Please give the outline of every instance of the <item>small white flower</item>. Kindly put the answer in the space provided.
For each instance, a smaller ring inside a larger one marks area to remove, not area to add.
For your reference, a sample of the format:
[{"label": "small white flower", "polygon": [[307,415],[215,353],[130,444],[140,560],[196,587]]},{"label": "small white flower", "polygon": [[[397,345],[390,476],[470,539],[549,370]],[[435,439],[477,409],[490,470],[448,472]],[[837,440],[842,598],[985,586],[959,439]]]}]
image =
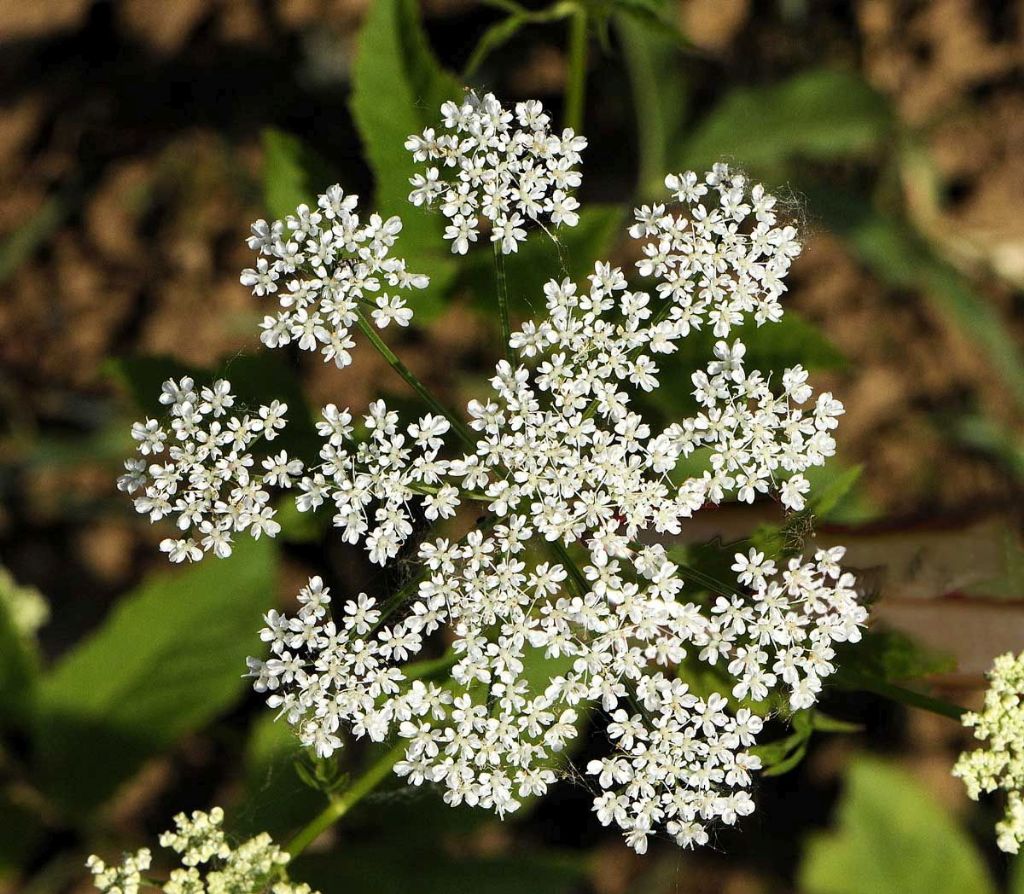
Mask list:
[{"label": "small white flower", "polygon": [[961,754],[952,771],[954,776],[962,779],[971,798],[977,801],[982,793],[1002,790],[1008,793],[1004,817],[996,826],[998,848],[1006,852],[1017,854],[1024,839],[1024,697],[1024,654],[1006,653],[996,658],[988,675],[989,685],[981,713],[970,712],[963,715],[962,722],[968,728],[973,728],[975,737],[984,744],[975,750]]},{"label": "small white flower", "polygon": [[439,204],[449,221],[444,234],[454,254],[466,254],[479,235],[483,218],[491,223],[490,239],[504,254],[515,253],[527,234],[525,224],[531,221],[542,223],[545,217],[554,226],[577,226],[579,202],[567,191],[580,185],[577,166],[587,141],[567,129],[559,136],[551,132],[550,119],[538,102],[533,100],[516,105],[515,116],[501,106],[491,93],[481,97],[469,92],[461,104],[446,102],[441,109],[445,132],[439,137],[434,127],[409,137],[404,145],[416,162],[440,162],[411,177],[409,200],[415,206]]}]

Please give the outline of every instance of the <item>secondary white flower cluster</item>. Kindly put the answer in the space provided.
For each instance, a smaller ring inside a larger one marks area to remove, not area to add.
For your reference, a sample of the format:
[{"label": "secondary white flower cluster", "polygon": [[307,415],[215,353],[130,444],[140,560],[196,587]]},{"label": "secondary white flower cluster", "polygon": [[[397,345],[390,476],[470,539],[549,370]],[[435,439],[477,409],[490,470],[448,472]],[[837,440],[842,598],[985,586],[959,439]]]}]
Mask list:
[{"label": "secondary white flower cluster", "polygon": [[[685,571],[656,540],[681,533],[687,520],[708,504],[770,496],[792,511],[804,508],[810,485],[803,473],[835,453],[833,433],[844,407],[828,393],[815,397],[799,365],[774,380],[745,365],[745,346],[727,335],[747,318],[759,325],[779,320],[785,275],[800,249],[794,229],[777,224],[774,198],[720,164],[701,178],[691,171],[665,179],[680,204],[639,208],[631,234],[644,242],[637,273],[654,283],[649,292],[631,288],[622,269],[599,261],[584,288],[566,279],[545,285],[546,313],[513,332],[510,358],[497,363],[488,394],[468,403],[469,426],[438,408],[409,425],[379,400],[356,427],[352,411],[328,405],[317,428],[324,440],[319,464],[300,472],[269,470],[277,487],[295,486],[300,511],[333,503],[335,527],[382,565],[398,557],[419,518],[448,520],[466,500],[486,505],[486,518],[462,538],[441,530],[418,548],[422,576],[380,602],[363,593],[332,613],[329,589],[315,576],[301,592],[297,616],[266,615],[267,660],[249,659],[255,688],[294,725],[303,744],[328,757],[350,736],[407,739],[405,757],[394,768],[412,784],[440,785],[446,801],[510,812],[554,783],[560,756],[587,725],[604,722],[609,753],[585,766],[599,820],[618,827],[641,853],[653,834],[666,834],[685,846],[705,843],[715,823],[731,824],[754,808],[748,789],[759,762],[751,750],[766,713],[784,699],[794,711],[811,706],[834,667],[833,644],[857,640],[866,616],[836,548],[777,564],[756,551],[734,557],[738,583],[684,592]],[[491,95],[444,105],[445,133],[428,130],[406,144],[419,161],[440,160],[455,173],[449,182],[436,167],[414,179],[413,203],[441,201],[454,251],[465,253],[486,217],[500,251],[516,251],[527,220],[575,223],[576,164],[585,142],[568,131],[555,137],[539,104],[524,103],[507,113]],[[660,365],[706,323],[720,339],[689,381],[695,412],[664,427],[645,417],[646,394],[662,386]],[[434,684],[411,664],[442,625],[451,640],[449,679]],[[249,276],[265,292],[275,287],[282,235],[261,224],[254,246],[277,260]],[[682,680],[684,665],[710,664],[722,691],[697,694]],[[357,302],[325,328],[347,334]],[[146,422],[139,439],[153,450],[162,439]],[[313,232],[300,215],[287,225],[292,232]],[[452,432],[463,441],[461,455],[445,447]],[[319,285],[311,312],[325,300]]]},{"label": "secondary white flower cluster", "polygon": [[[271,660],[249,659],[256,689],[297,728],[301,741],[326,757],[342,746],[341,729],[382,742],[391,732],[410,740],[404,758],[394,769],[416,786],[428,781],[443,786],[447,803],[479,805],[503,814],[516,810],[526,797],[544,794],[556,778],[554,763],[598,704],[606,716],[613,754],[586,766],[600,786],[594,804],[601,822],[618,824],[633,847],[642,852],[649,836],[662,828],[682,845],[705,843],[712,821],[731,823],[754,808],[747,790],[760,760],[749,752],[763,721],[747,709],[734,710],[723,693],[697,698],[673,671],[690,652],[709,665],[724,664],[736,680],[732,697],[763,702],[776,686],[788,689],[792,708],[808,707],[832,670],[833,642],[858,640],[865,613],[852,592],[852,577],[838,569],[843,550],[819,551],[813,562],[790,561],[782,574],[758,552],[735,556],[740,582],[750,587],[708,607],[678,600],[683,580],[661,546],[644,547],[628,564],[616,560],[584,567],[585,580],[570,585],[564,565],[545,563],[526,568],[526,549],[534,533],[525,516],[514,515],[487,534],[474,530],[458,545],[443,540],[424,545],[420,553],[430,572],[397,624],[382,626],[383,612],[363,593],[332,619],[329,592],[318,577],[302,590],[295,619],[269,612],[261,637],[271,645]],[[422,649],[424,638],[444,623],[454,632],[451,679],[447,686],[408,680],[402,666]]]},{"label": "secondary white flower cluster", "polygon": [[[265,832],[234,846],[230,844],[222,829],[224,814],[222,808],[216,807],[209,812],[195,811],[189,816],[181,814],[175,817],[175,829],[160,835],[160,844],[178,855],[182,866],[172,870],[168,879],[158,888],[168,894],[250,894],[264,890],[270,894],[315,894],[308,885],[289,882],[285,869],[290,856],[278,847]],[[119,865],[109,867],[96,855],[90,856],[86,864],[92,873],[95,887],[106,894],[137,894],[141,887],[159,887],[142,878],[152,865],[152,853],[145,847],[134,854],[126,854]]]},{"label": "secondary white flower cluster", "polygon": [[997,844],[1002,851],[1017,854],[1024,839],[1024,711],[1024,652],[1017,656],[1007,653],[997,657],[988,675],[989,687],[986,692],[984,708],[981,713],[969,712],[961,720],[966,727],[973,728],[975,737],[984,743],[983,747],[961,754],[953,770],[953,775],[962,779],[971,798],[977,801],[982,793],[1001,790],[1007,793],[1007,804],[1004,819],[996,824]]},{"label": "secondary white flower cluster", "polygon": [[[197,561],[208,551],[223,559],[232,553],[232,532],[248,531],[252,537],[275,536],[281,527],[274,519],[276,512],[269,504],[271,486],[288,488],[303,466],[284,451],[261,460],[262,471],[254,470],[255,460],[250,450],[260,440],[273,441],[286,423],[287,405],[274,400],[251,415],[227,416],[236,400],[226,379],[197,390],[193,379],[186,377],[178,381],[165,381],[159,401],[169,407],[170,433],[154,418],[133,424],[132,432],[140,458],[125,461],[126,473],[118,479],[118,488],[128,493],[144,490],[134,501],[136,511],[154,521],[173,516],[184,537],[163,539],[160,546],[172,562]],[[162,457],[166,451],[167,461],[148,464],[145,459]]]},{"label": "secondary white flower cluster", "polygon": [[516,252],[527,234],[525,227],[528,221],[570,226],[577,225],[579,204],[570,191],[580,185],[581,176],[576,167],[588,141],[567,128],[559,136],[551,132],[550,119],[537,100],[517,103],[514,114],[504,108],[491,93],[481,97],[469,92],[461,103],[447,102],[440,107],[445,130],[439,135],[433,127],[408,138],[405,145],[417,162],[440,161],[443,167],[454,169],[454,179],[446,179],[435,165],[409,179],[414,188],[408,200],[418,206],[441,200],[441,211],[450,221],[444,235],[451,243],[452,253],[465,254],[480,235],[481,216],[490,222],[491,240],[505,254]]},{"label": "secondary white flower cluster", "polygon": [[363,539],[372,561],[382,565],[396,556],[413,529],[410,503],[418,503],[429,521],[451,517],[460,502],[458,488],[440,480],[449,472],[449,462],[437,457],[451,424],[446,418],[432,415],[424,416],[401,432],[398,428],[398,414],[380,400],[372,403],[364,420],[369,437],[357,443],[353,438],[352,417],[348,410],[338,410],[334,404],[324,407],[323,420],[317,426],[326,443],[319,453],[323,464],[309,470],[314,474],[302,478],[298,485],[302,493],[296,500],[300,511],[316,509],[328,499],[332,499],[337,510],[333,521],[347,543],[358,543]]},{"label": "secondary white flower cluster", "polygon": [[800,249],[795,228],[787,225],[777,226],[776,199],[759,184],[750,187],[745,177],[718,163],[703,179],[691,171],[666,177],[665,185],[681,205],[675,212],[664,204],[645,206],[635,212],[636,222],[629,232],[636,238],[645,240],[644,257],[637,265],[642,275],[659,278],[658,294],[677,303],[673,316],[686,330],[710,321],[716,336],[724,337],[751,312],[758,325],[782,318],[781,296],[786,290],[784,279]]},{"label": "secondary white flower cluster", "polygon": [[319,196],[316,210],[303,204],[283,221],[255,221],[248,246],[259,253],[256,267],[243,270],[240,281],[259,297],[277,294],[281,312],[263,319],[261,341],[272,349],[295,342],[302,350],[322,352],[325,362],[333,361],[340,369],[352,363],[350,350],[355,344],[349,332],[365,309],[369,309],[376,326],[383,329],[393,322],[406,327],[413,313],[397,290],[424,289],[429,283],[426,275],[407,272],[405,260],[389,256],[403,225],[397,215],[385,220],[373,213],[364,225],[356,212],[358,196],[345,194],[337,183]]}]

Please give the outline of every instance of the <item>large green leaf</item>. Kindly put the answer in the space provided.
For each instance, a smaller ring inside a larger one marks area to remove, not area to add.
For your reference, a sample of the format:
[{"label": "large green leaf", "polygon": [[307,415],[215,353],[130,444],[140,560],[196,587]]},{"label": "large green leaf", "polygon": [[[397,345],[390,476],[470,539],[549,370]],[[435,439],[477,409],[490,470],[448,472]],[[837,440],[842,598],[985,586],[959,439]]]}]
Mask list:
[{"label": "large green leaf", "polygon": [[442,308],[441,300],[457,268],[443,239],[443,219],[437,209],[416,208],[408,203],[409,179],[420,167],[403,146],[408,136],[440,121],[439,108],[443,101],[461,99],[461,85],[442,69],[432,53],[422,29],[414,0],[375,0],[359,37],[358,53],[352,69],[351,109],[375,177],[376,207],[384,217],[399,214],[405,223],[396,252],[407,260],[411,270],[430,274],[432,284],[425,294],[416,295],[414,310],[424,319]]},{"label": "large green leaf", "polygon": [[336,180],[330,165],[296,136],[268,127],[262,134],[264,157],[263,181],[264,198],[269,214],[278,219],[294,213],[299,204],[315,205],[316,196],[321,193]]},{"label": "large green leaf", "polygon": [[232,557],[223,561],[209,558],[193,568],[155,575],[121,600],[101,628],[62,659],[40,682],[34,734],[34,756],[42,789],[73,815],[81,816],[100,803],[133,774],[146,758],[172,745],[184,735],[202,727],[234,703],[244,689],[245,657],[261,650],[257,634],[262,614],[272,605],[276,553],[271,542],[240,537]]},{"label": "large green leaf", "polygon": [[858,689],[865,678],[890,683],[903,682],[955,670],[956,663],[953,657],[922,645],[900,631],[877,627],[866,633],[860,643],[843,645],[838,648],[839,669],[832,681],[842,688]]},{"label": "large green leaf", "polygon": [[675,151],[687,109],[688,91],[681,67],[678,63],[679,51],[678,41],[663,33],[662,29],[635,15],[630,7],[622,6],[615,18],[615,26],[622,42],[623,56],[630,82],[637,128],[638,174],[638,191],[641,197],[659,196],[664,192],[663,180]]},{"label": "large green leaf", "polygon": [[846,790],[839,808],[836,830],[810,838],[799,874],[799,889],[806,894],[991,894],[995,889],[982,861],[966,834],[954,822],[948,810],[936,802],[931,792],[901,770],[875,759],[860,758],[851,766],[846,779]]},{"label": "large green leaf", "polygon": [[325,795],[306,784],[296,770],[296,762],[306,760],[306,752],[300,744],[294,728],[268,708],[252,725],[243,760],[245,789],[242,802],[233,813],[235,818],[234,832],[239,835],[250,835],[265,831],[276,839],[284,840],[288,834],[299,828],[320,812],[326,802]]},{"label": "large green leaf", "polygon": [[741,167],[759,171],[774,169],[792,159],[801,158],[829,160],[866,152],[878,146],[886,138],[891,118],[886,101],[854,73],[839,70],[819,69],[801,73],[784,82],[766,87],[743,87],[732,91],[700,123],[677,159],[681,167],[701,167],[727,157]]}]

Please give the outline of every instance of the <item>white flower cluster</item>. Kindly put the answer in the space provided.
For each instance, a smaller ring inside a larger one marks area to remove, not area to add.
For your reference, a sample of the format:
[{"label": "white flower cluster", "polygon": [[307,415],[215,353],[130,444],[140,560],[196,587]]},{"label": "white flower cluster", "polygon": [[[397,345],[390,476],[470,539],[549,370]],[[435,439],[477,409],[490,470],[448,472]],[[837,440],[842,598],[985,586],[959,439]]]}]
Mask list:
[{"label": "white flower cluster", "polygon": [[631,235],[644,241],[644,257],[637,265],[642,275],[659,278],[658,294],[678,305],[671,316],[687,331],[690,327],[699,328],[706,319],[717,336],[724,337],[751,312],[758,325],[782,318],[781,295],[787,290],[783,279],[801,249],[793,226],[777,226],[776,199],[759,184],[748,190],[747,178],[730,170],[725,164],[717,164],[702,178],[692,171],[666,177],[665,185],[681,205],[676,214],[663,203],[637,209]]},{"label": "white flower cluster", "polygon": [[426,275],[407,272],[405,260],[389,256],[403,225],[396,215],[385,221],[376,213],[363,225],[356,211],[358,196],[346,195],[338,184],[319,196],[316,210],[300,204],[295,214],[269,224],[262,219],[253,224],[248,246],[259,253],[256,266],[242,271],[241,280],[258,297],[277,294],[281,312],[263,319],[261,341],[272,349],[295,342],[303,351],[321,350],[325,362],[332,361],[341,369],[351,364],[350,350],[355,344],[349,332],[366,307],[381,330],[393,322],[406,327],[414,314],[397,290],[424,289],[429,281]]},{"label": "white flower cluster", "polygon": [[962,722],[967,728],[973,728],[975,737],[984,743],[984,747],[961,754],[953,770],[953,775],[962,779],[971,798],[977,800],[981,794],[1001,790],[1007,793],[1006,815],[996,826],[998,847],[1003,851],[1017,854],[1024,839],[1024,711],[1024,653],[1018,656],[1007,653],[997,657],[988,675],[989,687],[986,692],[984,708],[981,713],[970,712],[963,715]]},{"label": "white flower cluster", "polygon": [[[171,433],[154,418],[133,424],[132,432],[140,458],[125,461],[126,473],[118,479],[118,488],[128,493],[144,490],[134,501],[136,511],[154,521],[173,516],[184,537],[163,539],[160,546],[172,562],[197,561],[208,551],[223,559],[232,553],[232,532],[248,531],[255,540],[263,534],[272,537],[280,530],[267,487],[290,488],[293,478],[301,473],[303,464],[283,451],[262,460],[262,471],[255,471],[251,450],[259,440],[272,441],[286,424],[287,405],[276,401],[260,407],[254,415],[227,416],[236,401],[227,379],[197,390],[194,381],[187,376],[179,381],[169,380],[163,384],[160,402],[169,407]],[[147,464],[147,457],[160,458],[166,451],[167,461]]]},{"label": "white flower cluster", "polygon": [[[383,627],[381,610],[363,593],[332,619],[329,591],[317,577],[299,594],[300,610],[294,619],[270,612],[262,635],[273,655],[267,662],[249,659],[256,689],[297,728],[301,741],[326,757],[342,746],[341,729],[382,742],[393,731],[410,742],[395,771],[417,786],[426,781],[443,786],[447,803],[479,805],[504,814],[518,809],[523,798],[543,794],[555,780],[554,759],[578,734],[594,703],[607,715],[613,754],[586,766],[600,786],[594,804],[601,822],[618,824],[633,847],[643,852],[649,835],[662,828],[682,845],[706,843],[708,827],[715,819],[730,824],[754,808],[747,790],[760,760],[748,751],[763,722],[748,709],[730,710],[728,697],[717,692],[699,699],[673,671],[691,651],[710,666],[722,663],[736,680],[732,697],[762,703],[777,685],[788,689],[792,708],[808,707],[832,670],[833,642],[857,641],[866,612],[856,602],[851,575],[840,572],[841,549],[819,552],[812,563],[792,559],[781,574],[758,552],[735,556],[740,582],[750,588],[706,607],[677,600],[683,581],[662,546],[643,547],[632,562],[585,566],[586,583],[568,587],[566,567],[545,562],[528,570],[524,557],[533,532],[524,516],[514,515],[487,534],[473,530],[460,545],[438,540],[420,551],[430,572],[402,621]],[[446,686],[408,680],[402,666],[422,649],[424,638],[444,623],[454,631],[452,679]],[[551,670],[537,685],[527,668]]]},{"label": "white flower cluster", "polygon": [[570,191],[580,185],[581,176],[576,167],[588,141],[567,128],[559,136],[551,132],[550,119],[537,100],[517,103],[514,114],[504,108],[491,93],[481,97],[469,92],[461,103],[447,102],[440,107],[445,131],[440,134],[428,127],[421,135],[410,135],[405,145],[417,162],[440,161],[443,167],[454,169],[455,176],[449,181],[435,165],[409,179],[414,188],[408,200],[417,206],[441,201],[441,211],[450,221],[444,235],[451,243],[452,253],[465,254],[480,235],[481,216],[490,223],[490,239],[505,254],[516,252],[527,234],[525,227],[528,222],[573,226],[577,225],[579,204]]},{"label": "white flower cluster", "polygon": [[429,520],[452,517],[460,501],[457,487],[440,481],[449,471],[449,463],[437,457],[451,424],[443,417],[428,415],[409,425],[402,434],[398,429],[398,415],[380,400],[372,403],[364,420],[369,437],[357,443],[353,438],[352,417],[348,410],[339,410],[332,404],[324,408],[323,419],[317,426],[326,443],[319,453],[323,463],[309,470],[312,474],[301,479],[298,486],[302,493],[296,500],[300,511],[315,510],[328,499],[332,499],[337,511],[333,519],[334,525],[342,530],[344,541],[354,544],[364,540],[372,562],[383,565],[396,556],[413,529],[411,503],[415,500]]},{"label": "white flower cluster", "polygon": [[[546,284],[546,314],[515,331],[484,398],[468,403],[469,428],[432,402],[433,413],[404,426],[382,400],[372,404],[357,431],[352,411],[328,405],[317,428],[325,441],[316,467],[267,466],[271,486],[296,487],[300,511],[333,504],[335,527],[382,565],[398,557],[418,518],[448,520],[465,500],[486,505],[487,517],[464,537],[434,535],[418,547],[422,575],[380,604],[363,593],[332,613],[329,589],[315,576],[301,592],[297,616],[266,615],[267,660],[249,659],[255,686],[321,757],[333,754],[348,736],[408,740],[396,772],[413,784],[438,784],[449,804],[478,805],[505,814],[550,788],[563,753],[589,723],[604,719],[609,753],[585,766],[600,822],[616,825],[640,853],[653,834],[666,834],[683,845],[703,844],[716,823],[731,824],[754,808],[749,789],[760,760],[750,751],[766,714],[783,698],[794,711],[811,706],[834,667],[834,643],[856,641],[866,617],[836,548],[779,565],[756,551],[734,557],[738,583],[684,594],[685,573],[657,539],[681,533],[686,520],[706,505],[771,495],[792,511],[804,508],[809,484],[803,473],[835,453],[833,433],[844,407],[827,392],[815,398],[801,366],[788,369],[776,381],[745,366],[745,345],[724,339],[747,318],[759,325],[779,320],[785,275],[800,250],[793,228],[777,224],[774,198],[720,164],[701,178],[691,171],[665,179],[678,204],[639,208],[630,234],[644,242],[637,273],[655,283],[650,292],[631,289],[621,268],[598,262],[585,289],[568,280]],[[490,95],[443,106],[444,134],[430,129],[406,143],[418,161],[441,161],[453,178],[432,167],[414,179],[413,203],[441,202],[454,252],[465,253],[486,219],[499,251],[516,251],[528,221],[574,224],[581,139],[569,131],[555,137],[539,103],[521,103],[512,115]],[[344,243],[346,253],[364,249],[342,220],[355,206],[338,191],[280,226],[256,225],[253,246],[274,260],[245,275],[257,291],[272,292],[290,263],[286,323],[271,320],[263,339],[274,344],[298,335],[292,322],[319,314],[305,346],[348,332],[367,287],[357,265],[316,247]],[[644,394],[661,387],[659,364],[706,323],[721,341],[689,383],[697,407],[691,416],[660,428],[644,418]],[[191,446],[184,476],[198,478],[199,496],[177,506],[166,496],[156,517],[176,511],[184,529],[221,514],[234,526],[268,504],[247,489],[214,498],[205,482],[222,463]],[[413,663],[442,626],[451,640],[449,680],[431,683]],[[711,665],[723,691],[699,695],[682,679],[684,662]],[[147,451],[161,450],[166,436],[148,419],[136,434]],[[454,426],[465,452],[446,454],[445,439]],[[189,435],[196,444],[219,443],[215,435]],[[165,493],[154,484],[145,495],[151,501]],[[188,415],[207,412],[187,398]]]},{"label": "white flower cluster", "polygon": [[[174,869],[159,889],[168,894],[250,894],[264,890],[270,894],[315,894],[308,885],[290,883],[284,870],[290,856],[276,845],[265,832],[232,847],[222,829],[224,814],[222,808],[216,807],[209,812],[195,811],[189,816],[180,813],[175,819],[175,829],[161,834],[160,845],[178,854],[182,866]],[[86,864],[92,873],[95,887],[106,894],[137,894],[141,887],[158,887],[142,878],[153,862],[150,849],[142,849],[134,854],[125,855],[121,864],[109,867],[96,855],[90,856]]]}]

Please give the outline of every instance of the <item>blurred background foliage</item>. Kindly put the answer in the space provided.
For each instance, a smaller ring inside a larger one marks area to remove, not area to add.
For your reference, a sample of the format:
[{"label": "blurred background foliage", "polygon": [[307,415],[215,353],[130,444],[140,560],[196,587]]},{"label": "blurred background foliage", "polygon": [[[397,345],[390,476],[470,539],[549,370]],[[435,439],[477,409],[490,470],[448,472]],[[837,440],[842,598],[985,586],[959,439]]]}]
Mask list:
[{"label": "blurred background foliage", "polygon": [[[663,844],[639,859],[591,818],[587,794],[567,784],[504,825],[486,814],[446,808],[432,795],[386,784],[296,865],[294,874],[332,892],[687,892],[849,894],[1024,891],[1024,868],[993,852],[991,827],[999,807],[969,805],[948,769],[965,738],[954,722],[885,703],[867,692],[906,683],[966,703],[977,701],[981,672],[999,650],[1024,647],[1024,563],[1017,516],[1024,477],[1024,217],[1024,3],[959,0],[813,3],[808,0],[591,0],[521,5],[510,0],[111,0],[0,1],[0,824],[0,891],[82,891],[84,855],[147,845],[175,811],[224,804],[236,835],[265,829],[284,840],[367,762],[366,749],[348,748],[340,766],[297,755],[290,732],[263,710],[240,677],[263,611],[287,604],[307,574],[323,572],[342,593],[387,591],[396,580],[329,538],[321,524],[282,508],[283,538],[240,546],[232,559],[169,572],[155,547],[164,532],[135,517],[113,485],[132,419],[153,409],[160,380],[183,371],[227,375],[241,394],[277,396],[291,405],[288,450],[307,456],[315,444],[310,408],[332,401],[360,408],[383,389],[398,404],[411,396],[369,350],[341,375],[309,358],[272,358],[256,348],[257,305],[237,282],[249,220],[284,213],[334,180],[406,220],[402,253],[434,283],[415,308],[422,326],[401,337],[401,353],[422,379],[459,404],[473,393],[497,355],[492,259],[486,246],[459,260],[446,253],[439,219],[407,207],[405,136],[432,122],[438,104],[468,86],[494,91],[506,102],[537,96],[561,119],[581,116],[587,138],[581,223],[557,245],[536,234],[507,265],[515,314],[529,315],[551,275],[583,276],[598,256],[629,266],[635,249],[621,239],[630,206],[657,197],[664,174],[726,158],[777,190],[806,237],[782,325],[745,333],[752,362],[769,371],[800,361],[846,402],[838,460],[816,478],[812,512],[784,523],[773,506],[724,507],[674,547],[713,578],[725,544],[746,536],[774,551],[798,545],[813,517],[823,539],[848,543],[879,623],[821,705],[766,739],[758,813],[696,855]],[[663,388],[646,410],[671,419],[690,409],[686,388]],[[665,377],[683,376],[712,340],[694,337]],[[586,92],[572,88],[571,70],[586,71]]]}]

